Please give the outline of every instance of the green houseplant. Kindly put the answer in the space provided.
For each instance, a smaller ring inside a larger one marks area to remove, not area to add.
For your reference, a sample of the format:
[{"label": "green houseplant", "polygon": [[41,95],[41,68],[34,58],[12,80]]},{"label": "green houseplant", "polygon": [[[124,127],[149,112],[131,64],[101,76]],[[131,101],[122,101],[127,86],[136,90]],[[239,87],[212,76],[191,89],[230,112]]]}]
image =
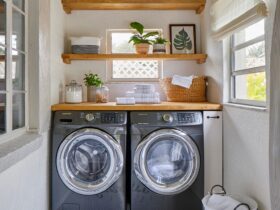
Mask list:
[{"label": "green houseplant", "polygon": [[102,84],[104,84],[100,77],[96,74],[88,73],[90,74],[85,74],[84,81],[84,82],[87,87],[87,98],[88,102],[104,103],[108,102],[109,93],[109,89],[105,86]]},{"label": "green houseplant", "polygon": [[166,45],[169,44],[169,41],[165,39],[162,37],[158,36],[153,42],[153,53],[156,54],[165,54],[166,52]]},{"label": "green houseplant", "polygon": [[159,34],[157,31],[147,32],[149,33],[144,33],[144,27],[141,23],[137,22],[133,22],[129,24],[131,28],[136,30],[136,33],[130,38],[129,43],[133,43],[136,49],[136,52],[139,54],[148,54],[149,48],[149,46],[153,44],[153,37],[158,35]]}]

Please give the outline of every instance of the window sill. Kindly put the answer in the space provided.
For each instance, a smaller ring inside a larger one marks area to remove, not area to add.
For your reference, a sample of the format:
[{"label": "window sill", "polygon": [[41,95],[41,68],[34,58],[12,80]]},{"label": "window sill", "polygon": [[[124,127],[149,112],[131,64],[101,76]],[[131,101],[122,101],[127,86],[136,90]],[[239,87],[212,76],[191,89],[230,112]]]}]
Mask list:
[{"label": "window sill", "polygon": [[265,112],[269,110],[265,107],[261,107],[255,106],[245,105],[233,103],[224,103],[223,106],[225,107],[229,106],[228,107],[240,108],[241,109],[251,110]]},{"label": "window sill", "polygon": [[42,136],[37,134],[27,133],[26,133],[0,145],[0,173],[4,171],[14,165],[33,152],[40,148],[40,147],[42,143]]}]

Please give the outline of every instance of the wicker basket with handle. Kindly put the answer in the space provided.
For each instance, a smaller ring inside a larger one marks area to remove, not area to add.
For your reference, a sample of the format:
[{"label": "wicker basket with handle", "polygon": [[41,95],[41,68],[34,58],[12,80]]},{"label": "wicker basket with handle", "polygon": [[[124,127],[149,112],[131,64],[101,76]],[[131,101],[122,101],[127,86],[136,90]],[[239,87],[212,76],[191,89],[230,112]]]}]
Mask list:
[{"label": "wicker basket with handle", "polygon": [[172,84],[172,78],[165,78],[160,80],[160,84],[166,96],[168,102],[206,102],[206,84],[207,78],[204,76],[197,76],[199,77],[194,77],[192,84],[190,88],[186,88],[175,85]]}]

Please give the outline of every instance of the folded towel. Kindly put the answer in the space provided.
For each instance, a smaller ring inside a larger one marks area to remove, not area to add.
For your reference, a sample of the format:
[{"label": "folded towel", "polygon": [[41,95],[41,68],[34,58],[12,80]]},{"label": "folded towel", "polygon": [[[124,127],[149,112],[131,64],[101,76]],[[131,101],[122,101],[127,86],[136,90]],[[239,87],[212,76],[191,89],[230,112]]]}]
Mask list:
[{"label": "folded towel", "polygon": [[116,100],[116,104],[119,105],[134,105],[135,103],[135,99],[132,97],[117,97]]},{"label": "folded towel", "polygon": [[177,85],[185,88],[191,88],[189,87],[193,84],[192,83],[194,77],[193,75],[188,77],[176,75],[174,75],[172,79],[172,83],[173,85]]}]

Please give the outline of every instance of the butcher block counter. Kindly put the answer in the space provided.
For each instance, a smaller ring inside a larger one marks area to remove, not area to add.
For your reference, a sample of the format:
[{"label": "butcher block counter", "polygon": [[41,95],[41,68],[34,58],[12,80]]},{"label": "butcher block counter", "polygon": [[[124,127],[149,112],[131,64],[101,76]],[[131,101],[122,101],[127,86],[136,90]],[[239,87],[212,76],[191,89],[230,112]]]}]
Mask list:
[{"label": "butcher block counter", "polygon": [[146,104],[124,105],[118,105],[117,106],[115,102],[111,102],[107,103],[91,103],[69,104],[57,104],[52,106],[52,111],[86,111],[84,110],[93,111],[173,111],[179,110],[182,111],[188,111],[188,110],[192,111],[196,110],[209,111],[218,111],[222,110],[222,105],[220,104],[210,103],[206,102],[202,103],[197,103],[175,102],[163,102],[160,104]]}]

